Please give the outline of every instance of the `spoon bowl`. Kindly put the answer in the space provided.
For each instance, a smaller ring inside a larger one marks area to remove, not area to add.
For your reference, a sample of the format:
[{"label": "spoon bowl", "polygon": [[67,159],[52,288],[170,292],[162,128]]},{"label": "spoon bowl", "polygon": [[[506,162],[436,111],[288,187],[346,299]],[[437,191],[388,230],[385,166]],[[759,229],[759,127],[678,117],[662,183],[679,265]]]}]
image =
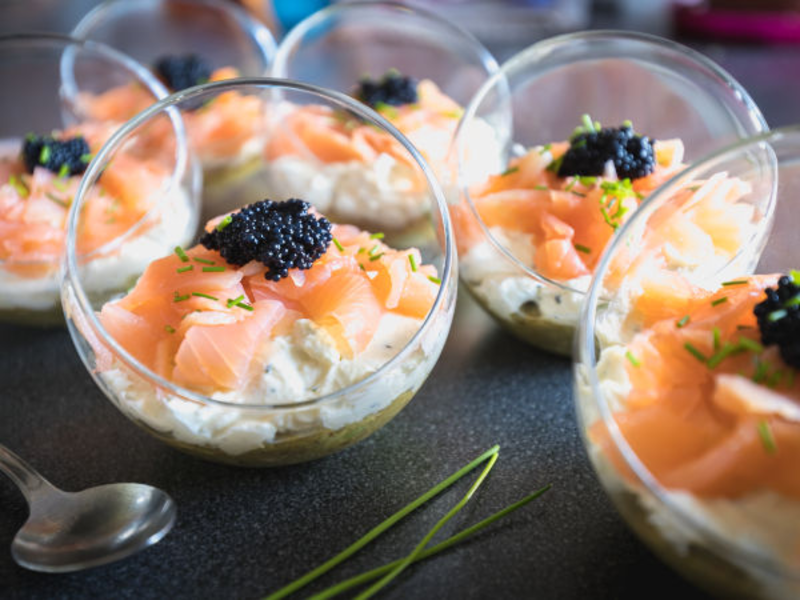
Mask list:
[{"label": "spoon bowl", "polygon": [[14,454],[0,445],[0,468],[20,487],[30,506],[29,518],[14,538],[11,548],[13,558],[19,565],[32,570],[46,572],[70,572],[115,561],[156,543],[166,535],[174,524],[176,513],[175,504],[168,494],[151,486],[133,483],[123,483],[104,485],[73,493],[62,491],[54,487]]}]

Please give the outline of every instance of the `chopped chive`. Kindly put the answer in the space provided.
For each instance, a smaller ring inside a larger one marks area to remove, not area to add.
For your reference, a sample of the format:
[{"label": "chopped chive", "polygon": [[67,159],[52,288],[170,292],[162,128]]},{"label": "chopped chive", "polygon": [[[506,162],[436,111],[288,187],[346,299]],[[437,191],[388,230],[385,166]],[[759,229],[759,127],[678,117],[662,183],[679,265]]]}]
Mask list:
[{"label": "chopped chive", "polygon": [[241,295],[237,297],[232,299],[228,299],[227,302],[227,308],[231,308],[236,305],[240,302],[244,300],[244,295]]},{"label": "chopped chive", "polygon": [[363,247],[359,247],[357,251],[357,254],[361,254],[365,252],[367,250]]},{"label": "chopped chive", "polygon": [[594,123],[591,118],[588,114],[584,114],[581,119],[585,132],[589,133],[595,130]]},{"label": "chopped chive", "polygon": [[9,184],[13,186],[16,191],[17,191],[18,195],[24,198],[29,196],[30,191],[21,178],[19,178],[13,175],[9,179]]},{"label": "chopped chive", "polygon": [[[56,178],[52,180],[53,185],[58,191],[65,192],[67,189],[67,184],[63,180]],[[101,196],[103,195],[103,191],[101,187]]]},{"label": "chopped chive", "polygon": [[342,244],[334,237],[332,240],[337,249],[341,252],[344,252],[344,248]]},{"label": "chopped chive", "polygon": [[58,173],[58,177],[62,179],[67,178],[70,174],[70,169],[68,165],[66,164],[62,164],[60,168]]},{"label": "chopped chive", "polygon": [[676,322],[676,326],[677,328],[681,328],[688,324],[690,320],[690,315],[685,315],[685,316],[680,319],[680,320]]},{"label": "chopped chive", "polygon": [[571,191],[574,186],[577,182],[577,180],[576,179],[572,179],[564,188],[564,191]]},{"label": "chopped chive", "polygon": [[709,359],[692,344],[689,342],[684,343],[684,348],[698,360],[701,362],[706,363]]},{"label": "chopped chive", "polygon": [[380,248],[379,244],[376,244],[369,250],[368,255],[370,256],[374,255]]},{"label": "chopped chive", "polygon": [[233,218],[233,216],[229,214],[224,217],[216,227],[216,231],[221,231],[227,227],[232,222]]},{"label": "chopped chive", "polygon": [[708,360],[707,364],[708,368],[713,369],[717,367],[721,362],[730,356],[743,352],[745,350],[737,345],[727,342],[726,342],[721,349]]},{"label": "chopped chive", "polygon": [[418,268],[417,265],[416,260],[413,254],[410,253],[408,256],[409,261],[412,271],[413,272],[417,272]]},{"label": "chopped chive", "polygon": [[39,164],[45,165],[50,159],[51,155],[51,151],[50,146],[44,145],[40,151],[39,160]]},{"label": "chopped chive", "polygon": [[65,208],[68,208],[68,203],[64,200],[56,196],[50,192],[45,192],[46,197],[56,203]]},{"label": "chopped chive", "polygon": [[218,298],[204,293],[198,292],[192,292],[192,296],[204,298],[214,301],[218,301]]},{"label": "chopped chive", "polygon": [[240,301],[235,304],[235,306],[249,311],[253,311],[254,310],[253,306],[250,305],[244,302]]},{"label": "chopped chive", "polygon": [[790,271],[790,275],[792,279],[795,284],[800,285],[800,271],[793,269],[791,270]]},{"label": "chopped chive", "polygon": [[800,294],[797,295],[789,299],[784,302],[784,306],[789,307],[800,305]]},{"label": "chopped chive", "polygon": [[784,309],[781,309],[770,312],[767,317],[770,322],[774,322],[779,320],[787,316],[788,312]]},{"label": "chopped chive", "polygon": [[366,271],[366,269],[363,264],[359,263],[359,266],[362,271]]},{"label": "chopped chive", "polygon": [[563,155],[558,158],[553,160],[552,160],[546,168],[546,170],[554,173],[558,173],[564,159]]},{"label": "chopped chive", "polygon": [[177,291],[176,293],[175,291],[173,301],[177,303],[178,302],[189,300],[190,296],[191,295],[179,295]]},{"label": "chopped chive", "polygon": [[199,263],[210,265],[214,265],[215,263],[216,262],[210,260],[198,257],[194,257],[194,261],[198,262]]},{"label": "chopped chive", "polygon": [[628,350],[625,355],[626,357],[629,361],[634,367],[640,367],[641,365],[641,361],[637,358]]},{"label": "chopped chive", "polygon": [[376,261],[380,259],[380,258],[384,256],[384,254],[382,251],[381,253],[370,256],[369,260],[372,261]]},{"label": "chopped chive", "polygon": [[715,326],[713,329],[713,347],[715,351],[720,349],[721,345],[721,333],[719,328]]},{"label": "chopped chive", "polygon": [[768,387],[773,388],[777,387],[783,377],[783,372],[779,369],[773,372],[768,378],[766,383]]},{"label": "chopped chive", "polygon": [[723,296],[711,302],[711,306],[717,306],[724,303],[728,301],[728,297],[724,296]]},{"label": "chopped chive", "polygon": [[764,351],[764,347],[758,342],[750,338],[745,337],[741,337],[738,343],[739,347],[744,349],[754,351],[752,352],[760,353]]},{"label": "chopped chive", "polygon": [[185,252],[180,246],[176,246],[174,250],[174,251],[178,257],[179,257],[182,262],[189,262],[189,258],[187,254]]},{"label": "chopped chive", "polygon": [[175,328],[168,324],[167,323],[164,328],[166,332],[172,334],[176,332]]},{"label": "chopped chive", "polygon": [[429,281],[430,281],[436,284],[441,284],[441,279],[437,277],[433,276],[430,276],[428,277]]},{"label": "chopped chive", "polygon": [[548,186],[544,185],[535,185],[533,189],[539,191],[547,191],[549,190]]},{"label": "chopped chive", "polygon": [[627,119],[623,121],[622,126],[624,127],[631,128],[632,130],[633,126],[632,121]]},{"label": "chopped chive", "polygon": [[539,152],[540,155],[543,155],[545,153],[550,151],[552,147],[552,144],[548,143],[541,147],[541,149]]},{"label": "chopped chive", "polygon": [[767,363],[759,360],[757,363],[755,371],[752,378],[755,383],[761,383],[766,377],[768,373],[769,367]]},{"label": "chopped chive", "polygon": [[745,285],[748,283],[747,280],[734,280],[730,281],[724,282],[720,285],[724,286],[728,286]]},{"label": "chopped chive", "polygon": [[775,454],[777,451],[777,446],[770,427],[769,422],[762,418],[757,425],[758,433],[765,450],[768,454]]},{"label": "chopped chive", "polygon": [[517,166],[512,166],[514,167],[510,167],[501,173],[501,177],[504,177],[511,174],[515,173],[519,171],[519,167]]},{"label": "chopped chive", "polygon": [[386,235],[382,232],[375,232],[377,233],[373,233],[370,235],[370,239],[383,239],[385,236]]},{"label": "chopped chive", "polygon": [[574,244],[575,249],[579,251],[588,254],[592,253],[591,252],[591,248],[575,243],[577,244]]},{"label": "chopped chive", "polygon": [[578,176],[577,179],[583,186],[588,187],[595,185],[597,178],[593,176]]},{"label": "chopped chive", "polygon": [[88,164],[93,158],[93,154],[89,153],[80,156],[80,161],[86,164]]},{"label": "chopped chive", "polygon": [[182,273],[193,270],[194,266],[192,264],[182,267],[176,269],[177,273]]},{"label": "chopped chive", "polygon": [[222,266],[204,266],[206,267],[202,267],[202,272],[224,272],[226,267]]}]

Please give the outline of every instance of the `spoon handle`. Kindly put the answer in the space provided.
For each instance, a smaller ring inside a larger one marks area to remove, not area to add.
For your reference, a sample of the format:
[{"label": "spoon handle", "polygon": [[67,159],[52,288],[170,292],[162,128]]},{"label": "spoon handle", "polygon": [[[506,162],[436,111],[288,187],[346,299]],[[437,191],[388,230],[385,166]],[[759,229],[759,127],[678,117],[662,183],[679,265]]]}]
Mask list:
[{"label": "spoon handle", "polygon": [[26,462],[2,444],[0,444],[0,471],[4,472],[19,488],[29,502],[38,492],[46,490],[49,491],[55,488]]}]

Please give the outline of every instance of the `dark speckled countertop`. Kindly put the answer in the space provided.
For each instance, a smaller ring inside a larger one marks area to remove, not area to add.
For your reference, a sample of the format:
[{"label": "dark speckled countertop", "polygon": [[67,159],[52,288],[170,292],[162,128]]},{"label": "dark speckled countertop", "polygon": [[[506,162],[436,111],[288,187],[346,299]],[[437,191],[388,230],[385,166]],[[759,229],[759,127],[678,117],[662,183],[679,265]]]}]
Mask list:
[{"label": "dark speckled countertop", "polygon": [[[570,362],[536,351],[510,337],[485,316],[462,290],[455,322],[441,360],[417,397],[387,426],[362,443],[339,454],[309,464],[269,470],[246,470],[206,463],[172,450],[136,428],[105,399],[81,364],[66,331],[24,329],[0,324],[0,441],[18,452],[58,485],[70,491],[114,481],[141,481],[164,488],[179,504],[176,528],[158,545],[122,562],[70,575],[46,575],[26,571],[12,562],[8,544],[27,516],[23,497],[6,479],[0,477],[0,598],[254,598],[264,595],[315,566],[493,444],[501,444],[501,459],[472,503],[449,524],[446,533],[465,527],[549,482],[554,486],[549,494],[466,543],[404,573],[383,595],[388,598],[644,598],[657,590],[666,597],[695,598],[703,597],[655,558],[622,523],[594,477],[580,442],[573,409]],[[800,86],[789,74],[800,72],[800,49],[700,46],[749,89],[773,126],[793,122]],[[316,589],[405,554],[468,488],[465,479],[455,489],[427,505],[309,590]],[[94,2],[76,0],[67,15],[45,11],[30,14],[22,1],[12,0],[1,6],[0,31],[36,26],[68,30],[80,10]]]}]

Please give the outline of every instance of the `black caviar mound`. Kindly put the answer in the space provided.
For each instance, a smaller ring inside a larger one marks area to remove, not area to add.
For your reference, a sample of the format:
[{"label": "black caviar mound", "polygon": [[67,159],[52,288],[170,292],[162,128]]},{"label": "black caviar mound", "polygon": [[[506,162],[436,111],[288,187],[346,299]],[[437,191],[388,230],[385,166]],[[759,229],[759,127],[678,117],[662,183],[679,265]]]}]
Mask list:
[{"label": "black caviar mound", "polygon": [[91,159],[91,150],[85,139],[81,136],[61,140],[57,140],[50,136],[39,136],[30,133],[25,139],[22,149],[22,157],[27,173],[33,173],[35,167],[40,166],[60,175],[66,175],[70,176],[82,174],[86,169]]},{"label": "black caviar mound", "polygon": [[382,104],[395,106],[416,103],[418,99],[417,87],[418,81],[410,77],[404,76],[394,70],[385,74],[382,79],[376,80],[366,77],[361,79],[353,95],[357,99],[371,107],[375,108]]},{"label": "black caviar mound", "polygon": [[173,91],[178,91],[208,82],[212,74],[212,69],[209,63],[197,54],[189,54],[185,55],[167,55],[158,59],[155,64],[155,69],[158,75],[169,89]]},{"label": "black caviar mound", "polygon": [[632,180],[646,176],[652,173],[655,167],[655,157],[651,140],[646,136],[637,135],[630,126],[624,125],[618,128],[604,128],[599,131],[583,132],[576,135],[570,140],[570,148],[564,155],[557,172],[559,177],[574,176],[598,176],[604,173],[606,161],[612,160],[619,180],[627,178]]},{"label": "black caviar mound", "polygon": [[755,305],[754,310],[761,336],[763,345],[777,345],[783,360],[791,367],[800,369],[800,288],[791,276],[783,276],[779,279],[777,288],[769,288],[765,289],[766,299]]},{"label": "black caviar mound", "polygon": [[265,200],[249,205],[225,219],[213,230],[203,235],[199,242],[208,249],[219,251],[222,257],[230,264],[241,266],[253,260],[259,261],[267,267],[265,278],[274,282],[288,276],[288,271],[293,268],[308,269],[325,253],[332,240],[331,223],[324,217],[318,217],[308,212],[310,204],[297,198],[279,202]]}]

